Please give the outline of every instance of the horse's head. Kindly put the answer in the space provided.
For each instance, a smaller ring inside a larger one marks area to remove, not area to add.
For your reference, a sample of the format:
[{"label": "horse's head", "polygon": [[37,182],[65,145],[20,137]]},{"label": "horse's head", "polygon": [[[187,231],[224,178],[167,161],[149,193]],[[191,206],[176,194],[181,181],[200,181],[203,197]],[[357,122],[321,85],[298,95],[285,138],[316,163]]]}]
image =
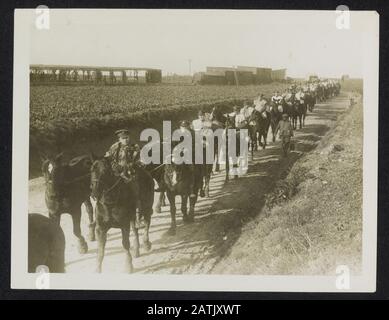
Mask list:
[{"label": "horse's head", "polygon": [[235,123],[234,119],[235,121],[234,117],[229,117],[231,116],[227,115],[225,123],[225,127],[231,128],[235,128]]},{"label": "horse's head", "polygon": [[95,199],[99,199],[102,195],[104,189],[104,185],[106,185],[112,176],[112,171],[108,159],[104,158],[98,159],[93,161],[91,168],[91,196]]},{"label": "horse's head", "polygon": [[57,196],[61,193],[64,182],[66,175],[66,166],[62,160],[63,153],[61,153],[56,156],[52,158],[48,158],[43,160],[42,167],[42,173],[44,177],[46,185],[46,191],[52,196]]}]

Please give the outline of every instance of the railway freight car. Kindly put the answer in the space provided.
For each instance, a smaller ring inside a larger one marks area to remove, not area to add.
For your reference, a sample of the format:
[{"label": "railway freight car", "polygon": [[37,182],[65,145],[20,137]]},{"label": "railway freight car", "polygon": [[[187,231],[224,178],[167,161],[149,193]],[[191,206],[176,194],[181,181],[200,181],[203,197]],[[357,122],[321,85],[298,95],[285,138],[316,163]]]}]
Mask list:
[{"label": "railway freight car", "polygon": [[271,75],[272,81],[282,81],[286,79],[286,69],[279,69],[277,70],[272,70]]},{"label": "railway freight car", "polygon": [[247,85],[254,84],[255,82],[255,76],[252,72],[248,71],[240,71],[237,70],[233,71],[227,71],[225,72],[225,76],[227,83],[227,84],[234,85]]},{"label": "railway freight car", "polygon": [[223,85],[227,84],[226,77],[224,72],[207,72],[209,71],[206,72],[201,74],[201,77],[199,83],[202,84],[208,84]]},{"label": "railway freight car", "polygon": [[259,84],[268,83],[272,82],[272,76],[271,78],[272,73],[272,69],[270,68],[257,68],[256,73],[256,83]]}]

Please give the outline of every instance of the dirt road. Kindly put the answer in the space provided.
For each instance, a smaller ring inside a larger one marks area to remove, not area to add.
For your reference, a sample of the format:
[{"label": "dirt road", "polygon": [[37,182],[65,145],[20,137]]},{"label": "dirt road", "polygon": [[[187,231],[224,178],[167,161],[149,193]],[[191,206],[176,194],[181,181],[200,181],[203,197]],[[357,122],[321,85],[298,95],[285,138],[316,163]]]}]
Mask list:
[{"label": "dirt road", "polygon": [[[270,143],[267,149],[256,152],[250,164],[248,173],[244,176],[225,184],[224,179],[225,175],[224,171],[214,175],[211,180],[211,197],[200,199],[196,207],[196,215],[195,222],[185,226],[180,219],[182,214],[178,213],[177,232],[176,236],[168,236],[166,232],[170,224],[169,207],[163,207],[162,213],[153,215],[150,233],[150,239],[152,243],[152,249],[148,252],[141,248],[141,256],[133,260],[135,273],[185,274],[209,273],[218,261],[229,249],[239,237],[242,225],[260,211],[264,203],[264,196],[273,189],[276,181],[283,177],[296,160],[305,153],[313,149],[321,138],[330,128],[339,115],[347,109],[349,102],[347,93],[343,93],[339,96],[321,104],[317,104],[313,113],[308,113],[305,128],[295,131],[296,150],[287,158],[281,157],[280,142]],[[89,252],[83,256],[78,253],[75,240],[72,234],[72,223],[69,215],[63,215],[61,223],[66,239],[66,273],[84,273],[95,272],[96,242],[88,242]],[[111,229],[108,236],[105,259],[103,263],[103,273],[123,272],[124,268],[124,255],[122,250],[120,230]],[[44,202],[44,187],[42,178],[31,179],[29,185],[29,211],[48,214]],[[87,215],[83,212],[82,223],[83,236],[87,236]]]}]

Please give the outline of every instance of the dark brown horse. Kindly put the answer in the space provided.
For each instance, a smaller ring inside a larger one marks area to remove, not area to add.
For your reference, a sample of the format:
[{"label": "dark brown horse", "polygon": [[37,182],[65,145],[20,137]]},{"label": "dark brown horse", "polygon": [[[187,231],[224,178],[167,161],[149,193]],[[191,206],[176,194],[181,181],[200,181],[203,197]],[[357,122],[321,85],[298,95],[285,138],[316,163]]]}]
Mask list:
[{"label": "dark brown horse", "polygon": [[[198,193],[201,188],[202,180],[202,175],[201,166],[195,165],[192,166],[188,164],[175,164],[173,158],[171,163],[166,163],[163,168],[163,181],[166,189],[166,194],[170,204],[171,224],[168,233],[173,236],[176,232],[176,205],[175,200],[176,196],[181,196],[181,211],[183,215],[183,219],[184,223],[190,222],[194,221],[195,206],[198,197]],[[195,197],[190,197],[192,184],[193,184]],[[189,201],[189,210],[188,207],[188,199]]]},{"label": "dark brown horse", "polygon": [[64,234],[60,226],[55,221],[40,214],[33,213],[28,215],[28,272],[32,273],[36,272],[36,268],[42,265],[48,268],[50,273],[61,273],[65,272],[65,260],[64,256],[65,248],[65,239]]},{"label": "dark brown horse", "polygon": [[314,107],[316,103],[316,97],[314,92],[312,91],[310,91],[305,94],[305,101],[307,105],[308,110],[311,112],[313,112]]},{"label": "dark brown horse", "polygon": [[297,118],[299,122],[299,128],[302,129],[302,128],[305,124],[305,119],[307,114],[308,104],[309,98],[306,93],[303,93],[300,99],[296,99],[294,104],[295,112],[294,116],[295,116],[294,128],[295,130],[297,127]]},{"label": "dark brown horse", "polygon": [[272,130],[272,141],[275,142],[276,138],[276,129],[282,117],[282,115],[285,110],[285,105],[276,105],[275,103],[271,103],[270,106],[270,112],[269,110],[270,116],[270,126]]},{"label": "dark brown horse", "polygon": [[49,217],[53,219],[59,226],[61,213],[68,213],[72,216],[73,226],[73,232],[78,240],[78,249],[81,254],[85,253],[89,250],[87,244],[81,233],[80,223],[81,217],[81,205],[84,204],[88,214],[90,224],[89,227],[89,240],[94,241],[95,239],[93,209],[90,200],[90,168],[92,162],[90,156],[85,155],[75,158],[68,163],[62,162],[62,153],[53,158],[44,160],[42,167],[42,171],[45,181],[46,186],[45,195],[45,199],[46,205],[49,211]]},{"label": "dark brown horse", "polygon": [[[254,109],[249,119],[248,124],[249,133],[251,144],[251,150],[258,150],[258,144],[261,145],[264,150],[267,144],[267,137],[270,124],[271,118],[270,112],[266,111],[262,113]],[[262,137],[264,142],[262,144]]]},{"label": "dark brown horse", "polygon": [[[98,243],[97,264],[96,271],[100,273],[102,269],[102,263],[104,256],[107,237],[107,233],[110,228],[120,228],[122,235],[122,243],[126,256],[126,272],[133,272],[132,257],[130,251],[130,229],[133,230],[135,237],[135,256],[139,257],[139,234],[135,224],[136,216],[136,207],[135,188],[134,181],[130,182],[125,182],[122,177],[115,176],[107,159],[94,160],[91,170],[91,178],[92,196],[96,201],[96,231]],[[154,182],[151,176],[143,169],[130,166],[129,170],[133,179],[138,179],[139,189],[139,194],[141,206],[140,211],[144,217],[145,225],[145,231],[143,241],[147,250],[151,249],[151,244],[149,240],[149,229],[151,221],[152,209],[154,198]]]}]

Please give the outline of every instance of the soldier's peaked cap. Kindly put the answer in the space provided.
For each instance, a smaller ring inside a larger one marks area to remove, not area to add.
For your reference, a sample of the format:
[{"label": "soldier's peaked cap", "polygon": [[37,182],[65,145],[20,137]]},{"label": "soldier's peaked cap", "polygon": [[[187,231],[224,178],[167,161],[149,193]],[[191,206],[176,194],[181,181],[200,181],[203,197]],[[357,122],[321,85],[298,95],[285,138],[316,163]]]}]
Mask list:
[{"label": "soldier's peaked cap", "polygon": [[125,129],[120,129],[116,131],[115,130],[115,135],[119,137],[125,137],[129,136],[129,130]]}]

